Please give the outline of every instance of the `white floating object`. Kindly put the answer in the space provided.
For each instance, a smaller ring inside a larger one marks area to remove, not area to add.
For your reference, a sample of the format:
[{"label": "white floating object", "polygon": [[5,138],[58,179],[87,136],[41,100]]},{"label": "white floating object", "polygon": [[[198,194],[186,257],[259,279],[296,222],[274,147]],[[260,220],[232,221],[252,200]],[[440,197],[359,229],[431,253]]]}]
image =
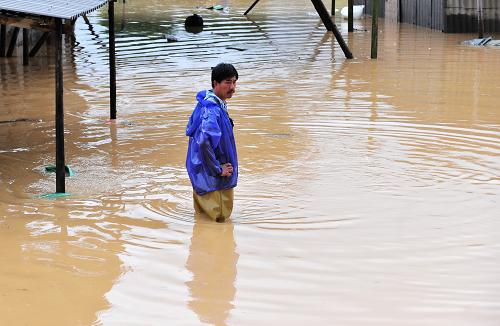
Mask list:
[{"label": "white floating object", "polygon": [[[353,19],[360,19],[363,13],[364,5],[354,5],[353,8]],[[347,19],[348,17],[348,7],[343,7],[341,10],[341,14],[344,19]]]}]

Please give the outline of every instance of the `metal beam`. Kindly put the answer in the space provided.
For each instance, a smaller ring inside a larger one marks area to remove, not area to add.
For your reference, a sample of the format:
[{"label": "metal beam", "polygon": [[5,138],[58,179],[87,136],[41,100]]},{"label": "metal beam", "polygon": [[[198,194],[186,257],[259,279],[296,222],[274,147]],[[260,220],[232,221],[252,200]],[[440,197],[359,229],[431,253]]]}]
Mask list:
[{"label": "metal beam", "polygon": [[321,0],[311,0],[316,10],[320,16],[325,26],[328,31],[332,31],[340,46],[343,51],[346,58],[350,59],[354,58],[352,54],[344,40],[341,34],[334,23],[333,23],[331,18],[326,8]]},{"label": "metal beam", "polygon": [[111,0],[108,4],[109,30],[109,58],[110,80],[110,119],[116,119],[116,70],[115,47],[115,33],[114,10],[114,0]]},{"label": "metal beam", "polygon": [[56,137],[56,193],[65,193],[65,164],[64,141],[64,118],[63,95],[64,90],[63,87],[63,74],[62,51],[62,23],[61,19],[56,19],[56,30],[54,34],[55,40],[55,79],[56,89],[55,93],[56,99],[55,121]]},{"label": "metal beam", "polygon": [[260,0],[255,0],[253,4],[245,11],[244,15],[247,15],[254,7]]}]

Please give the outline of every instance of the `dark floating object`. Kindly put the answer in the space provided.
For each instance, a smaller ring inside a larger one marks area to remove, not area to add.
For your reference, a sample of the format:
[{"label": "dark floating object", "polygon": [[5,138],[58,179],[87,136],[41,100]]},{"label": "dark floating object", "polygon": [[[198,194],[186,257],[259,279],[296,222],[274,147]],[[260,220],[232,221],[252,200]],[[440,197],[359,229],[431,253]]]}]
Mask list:
[{"label": "dark floating object", "polygon": [[185,21],[185,28],[187,32],[194,33],[199,33],[203,31],[204,23],[203,18],[197,14],[193,14],[193,15],[187,17]]},{"label": "dark floating object", "polygon": [[246,49],[235,47],[229,46],[225,48],[227,49],[231,49],[239,51],[245,51]]},{"label": "dark floating object", "polygon": [[172,35],[165,35],[165,39],[166,38],[168,43],[174,42],[178,42],[178,38]]},{"label": "dark floating object", "polygon": [[[69,166],[65,165],[65,168],[66,176],[70,176],[68,177],[74,176],[75,173],[74,172]],[[56,166],[54,165],[48,165],[50,166],[46,166],[45,169],[46,172],[56,172]]]}]

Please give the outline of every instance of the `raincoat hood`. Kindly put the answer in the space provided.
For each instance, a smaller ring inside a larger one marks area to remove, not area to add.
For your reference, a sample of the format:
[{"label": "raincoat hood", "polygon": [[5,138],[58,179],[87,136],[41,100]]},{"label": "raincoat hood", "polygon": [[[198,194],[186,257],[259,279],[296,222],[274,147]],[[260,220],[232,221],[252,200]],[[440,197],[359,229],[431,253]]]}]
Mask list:
[{"label": "raincoat hood", "polygon": [[198,127],[200,126],[202,119],[203,108],[205,108],[208,106],[212,106],[215,104],[227,111],[227,107],[224,101],[217,97],[212,90],[204,90],[197,93],[196,99],[198,103],[195,108],[186,128],[186,136],[193,136]]}]

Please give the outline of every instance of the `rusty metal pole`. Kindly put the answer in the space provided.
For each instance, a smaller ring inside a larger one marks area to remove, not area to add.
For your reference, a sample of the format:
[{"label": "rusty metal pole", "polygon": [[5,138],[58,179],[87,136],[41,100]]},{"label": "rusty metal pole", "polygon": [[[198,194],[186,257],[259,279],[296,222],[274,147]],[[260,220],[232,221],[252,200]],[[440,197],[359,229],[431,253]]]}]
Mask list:
[{"label": "rusty metal pole", "polygon": [[55,124],[56,134],[56,193],[65,193],[65,164],[64,141],[64,119],[63,96],[63,74],[62,51],[62,19],[58,18],[56,20],[55,41],[55,62],[56,106]]},{"label": "rusty metal pole", "polygon": [[110,119],[116,119],[116,69],[115,46],[115,33],[114,10],[114,1],[116,0],[111,0],[108,4],[108,9],[109,31],[109,60],[110,82]]}]

